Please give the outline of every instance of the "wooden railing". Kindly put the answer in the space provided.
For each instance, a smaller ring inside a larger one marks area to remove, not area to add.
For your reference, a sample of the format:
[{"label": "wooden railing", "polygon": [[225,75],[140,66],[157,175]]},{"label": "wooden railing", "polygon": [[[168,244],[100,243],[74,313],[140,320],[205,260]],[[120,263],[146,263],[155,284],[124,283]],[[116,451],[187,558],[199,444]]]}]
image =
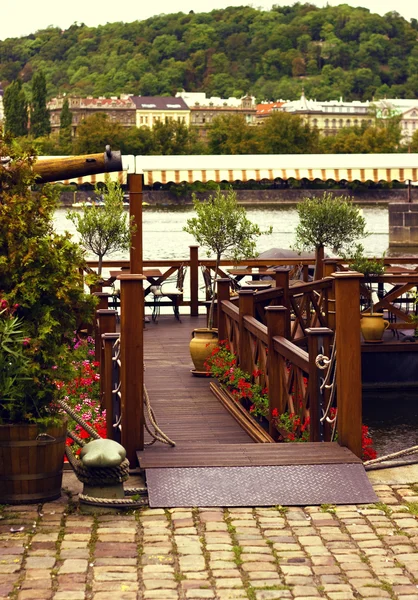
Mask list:
[{"label": "wooden railing", "polygon": [[[238,307],[229,297],[229,279],[218,279],[218,334],[220,340],[228,340],[232,351],[237,355],[239,366],[248,373],[262,371],[262,380],[257,382],[268,388],[269,406],[268,420],[270,435],[277,440],[278,433],[274,423],[274,414],[293,413],[300,416],[301,424],[310,416],[310,441],[324,440],[324,432],[320,420],[327,397],[320,397],[318,368],[315,362],[321,348],[329,355],[331,340],[337,344],[339,356],[336,369],[339,442],[361,456],[361,398],[360,335],[358,305],[360,275],[353,273],[338,273],[334,276],[336,301],[340,311],[336,321],[336,335],[333,340],[333,331],[326,327],[305,327],[304,332],[308,342],[308,351],[299,347],[288,337],[289,327],[288,307],[282,306],[267,306],[266,311],[266,325],[255,318],[256,297],[260,292],[240,291]],[[324,284],[328,288],[333,282],[327,280]],[[318,322],[320,318],[316,311]],[[313,288],[306,293],[311,293]]]}]

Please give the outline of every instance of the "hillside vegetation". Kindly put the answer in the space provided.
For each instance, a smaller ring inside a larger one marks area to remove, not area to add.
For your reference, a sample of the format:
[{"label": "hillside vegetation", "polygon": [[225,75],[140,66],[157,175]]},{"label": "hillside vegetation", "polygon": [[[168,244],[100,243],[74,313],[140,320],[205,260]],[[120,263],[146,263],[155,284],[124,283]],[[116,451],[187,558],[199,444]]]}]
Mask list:
[{"label": "hillside vegetation", "polygon": [[124,93],[147,95],[170,95],[184,88],[189,91],[205,91],[208,95],[241,96],[249,92],[261,100],[296,99],[304,86],[306,96],[320,100],[336,99],[342,96],[346,100],[366,100],[382,96],[418,98],[418,22],[413,18],[410,23],[394,11],[382,17],[364,8],[354,8],[343,4],[337,7],[318,8],[312,5],[296,3],[292,6],[276,7],[269,11],[240,7],[201,13],[160,15],[146,20],[127,23],[118,22],[96,27],[75,24],[65,31],[55,28],[41,30],[29,36],[0,41],[0,80],[4,87],[20,76],[25,88],[30,88],[33,75],[40,68],[46,76],[48,97],[64,92],[81,95],[117,95]]}]

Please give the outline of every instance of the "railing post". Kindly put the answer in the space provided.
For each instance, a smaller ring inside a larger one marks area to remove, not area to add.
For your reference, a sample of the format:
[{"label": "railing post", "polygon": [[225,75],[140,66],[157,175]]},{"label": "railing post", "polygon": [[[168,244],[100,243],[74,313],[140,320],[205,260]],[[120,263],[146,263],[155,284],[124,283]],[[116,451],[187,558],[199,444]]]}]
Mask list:
[{"label": "railing post", "polygon": [[143,400],[144,373],[143,330],[144,299],[143,282],[145,276],[137,274],[122,274],[116,278],[120,281],[121,293],[120,351],[121,365],[121,443],[125,447],[131,467],[137,464],[136,450],[144,450],[144,423]]},{"label": "railing post", "polygon": [[230,282],[229,278],[221,278],[216,280],[217,288],[217,320],[218,336],[218,340],[225,340],[227,336],[226,317],[222,309],[222,301],[230,299]]},{"label": "railing post", "polygon": [[[334,279],[332,286],[328,291],[328,325],[334,332],[335,328],[335,281]],[[324,277],[330,276],[337,271],[338,260],[334,258],[332,259],[324,259]]]},{"label": "railing post", "polygon": [[286,323],[285,332],[282,336],[289,340],[290,340],[291,325],[290,316],[289,284],[290,268],[288,267],[279,267],[275,269],[275,276],[276,288],[282,288],[283,292],[282,300],[281,304],[287,309],[286,313]]},{"label": "railing post", "polygon": [[329,357],[330,338],[333,334],[331,329],[324,327],[318,327],[316,328],[310,328],[306,329],[308,340],[309,368],[309,376],[308,380],[309,392],[310,439],[311,442],[315,442],[324,441],[323,430],[320,422],[323,407],[321,402],[322,396],[320,388],[321,384],[321,379],[316,362],[316,358],[321,352],[322,345],[324,354]]},{"label": "railing post", "polygon": [[244,371],[251,372],[252,368],[252,358],[251,337],[246,330],[244,326],[244,316],[254,316],[254,292],[251,290],[244,290],[239,292],[239,365]]},{"label": "railing post", "polygon": [[103,356],[101,364],[100,381],[101,404],[102,408],[106,410],[106,423],[107,439],[116,439],[115,430],[113,427],[114,418],[113,403],[113,346],[115,341],[119,338],[119,334],[115,333],[107,333],[102,335],[102,342]]},{"label": "railing post", "polygon": [[110,296],[110,294],[106,292],[93,292],[92,296],[93,295],[99,298],[99,303],[96,308],[96,310],[105,310],[109,308],[108,304]]},{"label": "railing post", "polygon": [[273,439],[277,440],[279,435],[277,430],[273,424],[273,412],[276,408],[279,415],[283,412],[285,404],[284,393],[285,386],[282,380],[283,371],[282,366],[282,359],[280,355],[274,351],[274,345],[273,338],[278,336],[285,337],[287,322],[287,308],[283,306],[269,306],[265,308],[266,313],[268,336],[268,358],[267,356],[268,372],[269,419],[269,432]]},{"label": "railing post", "polygon": [[129,200],[129,214],[135,229],[131,236],[130,263],[130,272],[133,274],[139,274],[143,272],[143,249],[142,226],[142,212],[143,190],[143,174],[128,174]]},{"label": "railing post", "polygon": [[338,272],[333,274],[335,281],[336,309],[336,319],[335,340],[337,352],[336,378],[337,388],[337,403],[338,409],[337,418],[338,440],[340,444],[347,447],[355,454],[360,457],[362,452],[361,438],[362,430],[362,390],[361,367],[360,316],[360,281],[364,276],[356,272]]},{"label": "railing post", "polygon": [[97,324],[95,330],[95,360],[100,363],[101,361],[101,335],[105,333],[112,333],[116,332],[116,323],[117,311],[109,309],[100,309],[96,311],[96,320]]},{"label": "railing post", "polygon": [[190,253],[190,316],[198,316],[199,312],[198,296],[199,292],[199,258],[198,253],[199,245],[189,245]]}]

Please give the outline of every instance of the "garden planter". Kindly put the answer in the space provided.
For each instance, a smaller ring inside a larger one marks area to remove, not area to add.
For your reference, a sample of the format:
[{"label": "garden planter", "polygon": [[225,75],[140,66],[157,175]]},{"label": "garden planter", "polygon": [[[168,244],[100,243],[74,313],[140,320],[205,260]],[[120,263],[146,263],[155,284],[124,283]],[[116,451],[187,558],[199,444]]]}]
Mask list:
[{"label": "garden planter", "polygon": [[384,331],[388,328],[389,324],[387,320],[383,319],[383,314],[379,313],[369,314],[371,313],[366,313],[361,315],[360,328],[365,342],[370,343],[377,343],[382,341]]},{"label": "garden planter", "polygon": [[0,425],[0,503],[5,504],[39,503],[51,501],[60,498],[67,425],[68,420],[64,419],[56,425],[41,429],[37,424],[24,424]]},{"label": "garden planter", "polygon": [[211,354],[213,349],[218,345],[218,329],[196,328],[192,333],[192,338],[190,344],[190,352],[194,367],[192,371],[193,374],[198,375],[207,374],[204,363]]}]

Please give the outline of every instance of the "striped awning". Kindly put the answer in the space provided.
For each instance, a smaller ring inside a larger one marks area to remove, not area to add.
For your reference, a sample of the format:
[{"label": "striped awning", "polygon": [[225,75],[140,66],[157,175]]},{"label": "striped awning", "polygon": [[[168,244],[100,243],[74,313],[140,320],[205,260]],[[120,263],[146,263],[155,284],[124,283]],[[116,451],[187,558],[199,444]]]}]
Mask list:
[{"label": "striped awning", "polygon": [[122,157],[123,171],[106,174],[93,175],[64,180],[64,184],[74,183],[79,185],[89,183],[93,185],[103,181],[108,177],[123,184],[127,184],[127,175],[135,173],[144,175],[144,185],[151,186],[155,184],[207,182],[212,181],[217,183],[224,182],[273,180],[278,179],[286,180],[293,179],[321,180],[373,182],[418,182],[418,154],[406,153],[404,154],[392,154],[284,155],[188,155],[166,156],[137,156],[127,155]]},{"label": "striped awning", "polygon": [[97,183],[103,183],[107,179],[118,182],[122,185],[127,183],[127,171],[119,171],[113,172],[85,176],[62,180],[56,181],[53,183],[60,183],[65,185],[74,184],[79,185],[86,184],[90,184],[94,186]]},{"label": "striped awning", "polygon": [[324,181],[330,180],[351,182],[356,180],[362,182],[372,181],[377,183],[381,181],[389,182],[396,181],[401,182],[418,180],[418,154],[394,154],[354,155],[274,155],[170,156],[135,156],[135,173],[144,173],[144,185],[151,185],[158,183],[165,184],[171,182],[178,184],[185,182],[189,183],[214,181],[215,182],[255,181],[280,179],[285,180],[293,178],[297,180],[306,179],[312,181],[316,179]]}]

